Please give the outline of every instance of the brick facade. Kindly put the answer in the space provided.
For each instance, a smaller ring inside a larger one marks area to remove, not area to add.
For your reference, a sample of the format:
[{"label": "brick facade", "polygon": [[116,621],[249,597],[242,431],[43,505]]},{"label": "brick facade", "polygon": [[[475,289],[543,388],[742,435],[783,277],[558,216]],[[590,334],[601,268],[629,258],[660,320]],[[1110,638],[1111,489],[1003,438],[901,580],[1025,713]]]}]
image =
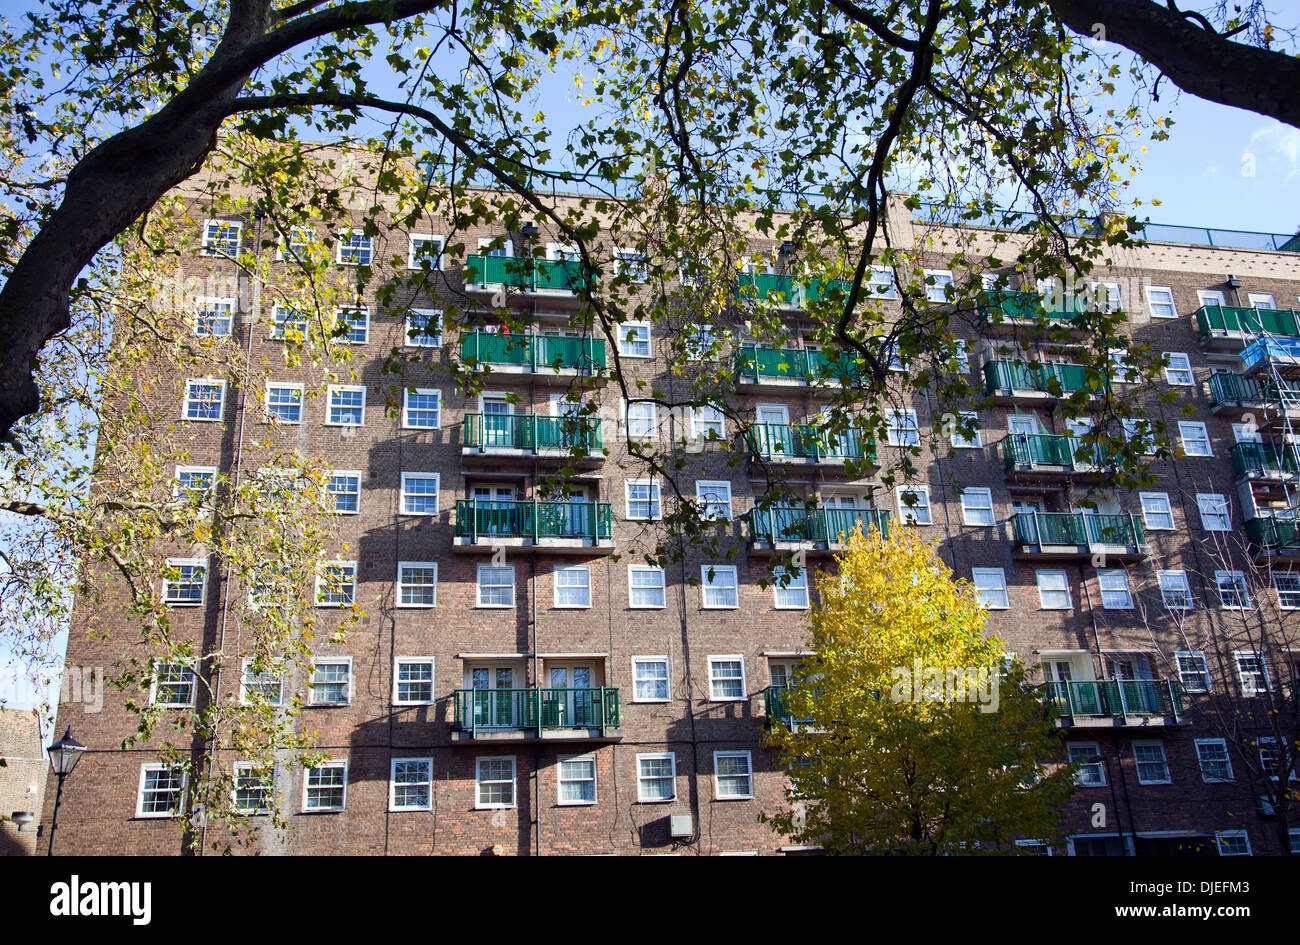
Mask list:
[{"label": "brick facade", "polygon": [[[362,476],[359,514],[341,516],[342,536],[358,566],[358,600],[367,614],[342,647],[321,647],[318,655],[351,657],[351,704],[305,709],[302,720],[331,758],[348,761],[346,807],[341,812],[304,813],[302,774],[282,771],[278,786],[294,830],[284,835],[264,826],[260,846],[267,853],[513,854],[778,852],[784,843],[757,820],[781,802],[783,777],[760,741],[772,663],[797,657],[803,641],[802,612],[777,609],[773,590],[757,585],[768,565],[738,517],[750,507],[757,470],[716,443],[687,453],[677,487],[694,496],[696,479],[729,481],[733,521],[724,528],[735,557],[688,555],[666,569],[663,608],[630,608],[629,569],[654,542],[645,522],[629,521],[625,480],[644,476],[627,460],[618,396],[611,386],[587,389],[601,404],[608,457],[577,472],[589,500],[612,505],[613,548],[505,547],[505,563],[515,568],[515,606],[495,609],[476,606],[476,568],[491,561],[491,547],[455,547],[456,504],[482,485],[531,499],[564,462],[551,456],[481,456],[465,446],[463,417],[480,411],[479,399],[461,397],[446,370],[459,349],[453,336],[396,379],[381,372],[384,353],[405,343],[404,326],[371,298],[370,340],[354,347],[359,380],[367,389],[365,423],[359,429],[324,426],[325,397],[307,398],[301,425],[270,427],[254,409],[263,392],[250,392],[243,437],[325,457],[336,470],[357,470]],[[1169,652],[1184,648],[1163,628],[1154,634],[1132,611],[1105,609],[1092,558],[1018,555],[1011,522],[1013,503],[1039,497],[1050,511],[1072,509],[1091,483],[1087,477],[1008,475],[1000,450],[1010,414],[1036,412],[1042,433],[1064,433],[1047,401],[1005,403],[981,413],[982,446],[948,452],[943,424],[921,394],[913,402],[925,448],[919,467],[930,490],[933,524],[923,529],[962,578],[974,568],[1003,568],[1010,607],[990,612],[989,627],[1032,667],[1058,657],[1103,674],[1099,653],[1150,653],[1156,676],[1167,677]],[[1176,529],[1146,532],[1152,552],[1124,562],[1135,597],[1151,601],[1156,569],[1186,568],[1201,604],[1183,629],[1193,637],[1214,609],[1195,575],[1207,573],[1196,493],[1222,493],[1232,501],[1234,533],[1243,528],[1230,455],[1233,429],[1213,412],[1207,385],[1211,367],[1232,365],[1204,354],[1191,313],[1201,306],[1196,290],[1222,288],[1228,272],[1242,280],[1241,294],[1268,292],[1286,309],[1300,294],[1300,264],[1294,254],[1155,244],[1119,253],[1101,279],[1120,281],[1134,340],[1190,356],[1195,385],[1152,388],[1144,416],[1205,421],[1214,455],[1156,462],[1157,490],[1170,496]],[[1070,740],[1096,742],[1109,763],[1108,785],[1081,789],[1067,812],[1070,832],[1079,835],[1138,834],[1247,830],[1255,853],[1277,852],[1270,825],[1255,818],[1255,791],[1246,783],[1207,784],[1200,774],[1193,738],[1209,736],[1191,714],[1192,725],[1090,728],[1069,734]],[[91,748],[68,784],[60,817],[60,845],[68,852],[180,853],[181,835],[170,820],[136,817],[141,766],[157,758],[148,744],[117,751],[134,718],[110,694],[103,711],[90,716],[65,705],[58,722]],[[617,730],[555,739],[464,738],[453,730],[453,692],[471,685],[474,668],[512,671],[513,687],[547,686],[561,674],[619,690],[621,716]],[[240,427],[236,392],[227,390],[220,424],[177,422],[195,465],[232,469]],[[841,467],[819,462],[792,470],[790,483],[812,495],[853,495],[899,517],[898,496],[875,477],[847,484]],[[576,378],[500,371],[484,382],[484,391],[516,394],[513,413],[550,414],[552,395],[567,393]],[[389,811],[390,767],[393,758],[432,758],[431,810]],[[392,383],[442,391],[441,422],[437,430],[411,430],[385,411],[385,392]],[[476,810],[476,759],[513,757],[515,806]],[[403,657],[433,658],[435,703],[408,707],[393,704],[395,661]],[[396,607],[394,577],[402,561],[438,563],[436,608]],[[673,753],[677,798],[660,803],[638,800],[638,754]],[[792,424],[814,415],[822,401],[809,387],[755,390],[742,383],[737,395],[743,408],[784,403]],[[596,803],[560,804],[559,758],[577,755],[595,758]],[[749,752],[753,798],[717,797],[715,751]],[[738,609],[706,609],[698,580],[702,567],[726,564],[738,568]],[[668,657],[669,700],[637,702],[632,673],[635,656]],[[438,474],[438,514],[406,515],[400,509],[402,472]],[[216,574],[208,578],[206,604],[181,618],[197,637],[213,638],[225,596],[241,592]],[[252,357],[280,364],[279,343],[267,337],[270,302],[237,314],[234,333],[252,332]],[[710,698],[710,656],[742,657],[745,696],[732,702]],[[590,607],[556,607],[555,566],[590,565]],[[643,379],[673,395],[675,382],[662,357],[665,338],[655,335],[652,358],[623,360],[630,383]],[[112,665],[122,643],[74,632],[67,652],[77,666]],[[1132,742],[1162,743],[1172,783],[1138,784]],[[996,525],[965,525],[955,485],[990,489]],[[1071,608],[1043,610],[1036,584],[1036,569],[1066,571]],[[465,303],[456,260],[447,260],[448,286],[408,301],[415,308]],[[533,302],[540,331],[565,327],[572,304],[557,296]],[[1147,285],[1172,287],[1178,318],[1152,318],[1142,289]],[[324,388],[321,368],[276,368],[272,379]],[[659,436],[664,444],[690,436],[682,417],[659,415]],[[670,814],[691,814],[695,835],[683,844],[669,838]],[[973,373],[995,349],[972,329],[967,343]],[[404,254],[401,233],[378,238],[377,260]],[[1215,685],[1236,685],[1230,667],[1211,659]],[[467,248],[497,234],[486,229],[460,235]],[[1122,495],[1122,512],[1142,515],[1137,495]],[[1092,826],[1095,803],[1108,806],[1107,827]],[[1157,396],[1172,388],[1179,402],[1160,405]],[[897,451],[880,443],[882,464]],[[216,271],[231,264],[195,259]],[[673,501],[665,480],[660,501]],[[801,336],[792,312],[792,342]]]}]

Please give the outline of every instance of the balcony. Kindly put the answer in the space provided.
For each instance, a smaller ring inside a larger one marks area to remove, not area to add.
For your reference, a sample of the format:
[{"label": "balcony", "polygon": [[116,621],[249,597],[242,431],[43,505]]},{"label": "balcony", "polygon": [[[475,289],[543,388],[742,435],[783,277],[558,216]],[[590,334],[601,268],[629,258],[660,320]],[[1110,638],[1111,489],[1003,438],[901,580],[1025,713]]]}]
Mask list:
[{"label": "balcony", "polygon": [[469,255],[463,274],[467,292],[507,290],[525,294],[537,294],[560,298],[573,297],[586,286],[581,263],[576,261],[488,255]]},{"label": "balcony", "polygon": [[462,453],[464,458],[481,457],[497,460],[516,458],[548,458],[581,466],[598,464],[604,461],[600,419],[596,417],[481,414],[466,414],[462,426]]},{"label": "balcony", "polygon": [[589,337],[500,333],[481,331],[462,332],[460,343],[460,355],[462,363],[472,368],[488,365],[494,374],[528,374],[544,380],[567,381],[577,376],[594,374],[607,366],[605,342]]},{"label": "balcony", "polygon": [[813,280],[805,282],[796,281],[793,276],[770,273],[740,273],[737,278],[737,288],[742,295],[752,295],[774,303],[780,308],[791,310],[803,310],[809,302],[818,302],[836,295],[847,296],[852,282],[844,280]]},{"label": "balcony", "polygon": [[1099,476],[1107,464],[1099,446],[1085,447],[1078,438],[1072,436],[1012,434],[1002,439],[1001,448],[1007,473],[1012,476],[1050,476],[1055,475],[1079,478]]},{"label": "balcony", "polygon": [[738,383],[753,391],[773,390],[778,392],[793,387],[807,387],[838,383],[852,385],[861,379],[862,373],[852,356],[818,349],[792,348],[770,348],[751,344],[742,346],[737,356],[736,369]]},{"label": "balcony", "polygon": [[1259,427],[1280,420],[1283,407],[1292,419],[1300,419],[1300,381],[1283,379],[1280,386],[1267,376],[1257,378],[1226,372],[1212,375],[1210,379],[1210,390],[1213,412],[1221,417],[1240,420],[1248,414],[1252,415]]},{"label": "balcony", "polygon": [[618,741],[621,721],[618,689],[614,687],[589,688],[459,689],[454,692],[453,741],[529,743],[540,741]]},{"label": "balcony", "polygon": [[1270,512],[1244,522],[1248,542],[1253,553],[1260,557],[1283,556],[1288,557],[1300,554],[1300,530],[1297,526],[1298,522],[1297,513],[1289,511]]},{"label": "balcony", "polygon": [[1055,716],[1060,727],[1158,727],[1183,724],[1184,696],[1181,687],[1176,681],[1165,679],[1108,679],[1100,680],[1047,682],[1044,686],[1044,704]]},{"label": "balcony", "polygon": [[1274,310],[1221,306],[1203,306],[1193,314],[1201,339],[1201,345],[1209,351],[1240,352],[1249,339],[1263,332],[1283,336],[1300,336],[1300,318],[1293,310]]},{"label": "balcony", "polygon": [[1022,557],[1055,559],[1086,558],[1098,553],[1115,560],[1144,558],[1149,554],[1141,519],[1131,514],[1100,515],[1077,512],[1058,513],[1020,512],[1013,516],[1012,525],[1015,553]]},{"label": "balcony", "polygon": [[833,436],[813,425],[751,424],[746,431],[746,439],[751,456],[766,462],[793,464],[817,464],[842,465],[850,461],[876,467],[878,463],[874,438],[851,431],[838,436]]},{"label": "balcony", "polygon": [[1073,332],[1087,330],[1072,325],[1072,320],[1079,314],[1087,310],[1086,298],[1045,298],[1037,292],[1025,291],[991,290],[981,294],[982,301],[977,306],[977,317],[980,330],[986,334],[1004,334],[1023,327],[1065,328]]},{"label": "balcony", "polygon": [[889,529],[890,515],[888,511],[873,509],[840,509],[797,507],[777,507],[768,509],[753,509],[744,517],[750,536],[751,552],[758,554],[801,550],[813,554],[830,554],[844,549],[842,538],[856,527],[860,527],[864,533],[873,527],[887,537]]},{"label": "balcony", "polygon": [[1097,391],[1087,383],[1086,370],[1082,365],[1046,362],[1033,364],[1021,361],[993,360],[984,365],[987,394],[998,404],[1035,403],[1054,400],[1074,399],[1076,394],[1083,391],[1085,401],[1095,399]]},{"label": "balcony", "polygon": [[455,512],[454,551],[489,553],[498,547],[538,547],[556,553],[588,554],[613,552],[612,509],[608,503],[458,500]]},{"label": "balcony", "polygon": [[1283,444],[1260,442],[1242,442],[1234,445],[1230,450],[1235,474],[1238,478],[1276,482],[1293,482],[1300,470],[1296,447]]}]

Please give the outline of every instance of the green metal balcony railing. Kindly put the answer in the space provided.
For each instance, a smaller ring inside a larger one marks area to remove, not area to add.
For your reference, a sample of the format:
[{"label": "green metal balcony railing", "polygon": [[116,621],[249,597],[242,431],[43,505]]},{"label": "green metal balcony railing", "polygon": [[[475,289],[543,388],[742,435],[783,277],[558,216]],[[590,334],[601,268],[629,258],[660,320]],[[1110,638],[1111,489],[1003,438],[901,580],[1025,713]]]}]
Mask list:
[{"label": "green metal balcony railing", "polygon": [[457,537],[467,537],[475,541],[497,538],[564,539],[581,538],[595,541],[612,539],[612,511],[609,503],[574,502],[496,501],[472,500],[457,500],[455,515],[455,533]]},{"label": "green metal balcony railing", "polygon": [[878,461],[874,438],[851,431],[835,437],[813,425],[753,424],[746,429],[746,438],[751,454],[766,461],[777,461],[794,458],[807,458],[818,462],[824,459],[847,460],[866,459],[874,465]]},{"label": "green metal balcony railing", "polygon": [[987,393],[994,394],[1001,390],[1039,391],[1053,395],[1065,397],[1078,390],[1091,390],[1087,382],[1086,370],[1082,365],[1044,362],[1037,364],[1006,360],[993,360],[984,365]]},{"label": "green metal balcony railing", "polygon": [[1155,716],[1172,717],[1176,722],[1184,710],[1184,696],[1180,685],[1175,680],[1161,679],[1108,679],[1104,680],[1047,682],[1044,686],[1044,702],[1057,717],[1086,718],[1111,718],[1129,716]]},{"label": "green metal balcony railing", "polygon": [[1300,336],[1300,314],[1293,310],[1272,310],[1223,306],[1203,306],[1194,313],[1199,332],[1204,337],[1226,336],[1230,333],[1257,334],[1265,332],[1273,335]]},{"label": "green metal balcony railing", "polygon": [[738,273],[737,285],[741,292],[754,294],[761,298],[801,307],[808,302],[820,301],[835,294],[846,295],[852,283],[845,280],[820,280],[796,281],[793,276],[770,273]]},{"label": "green metal balcony railing", "polygon": [[528,414],[516,415],[488,414],[466,414],[463,423],[463,443],[466,448],[488,448],[515,449],[535,452],[544,451],[571,451],[576,448],[587,453],[599,452],[602,448],[600,418],[571,416],[553,417]]},{"label": "green metal balcony railing", "polygon": [[1300,551],[1300,530],[1296,514],[1291,512],[1260,515],[1244,523],[1248,541],[1252,549],[1258,552],[1263,551],[1293,552]]},{"label": "green metal balcony railing", "polygon": [[576,292],[586,286],[581,264],[575,261],[488,255],[470,255],[467,259],[465,270],[465,282],[471,285],[498,285],[530,292],[545,290]]},{"label": "green metal balcony railing", "polygon": [[1144,528],[1141,519],[1131,514],[1109,514],[1018,512],[1013,517],[1015,541],[1020,544],[1041,546],[1048,545],[1078,546],[1083,547],[1100,544],[1117,545],[1139,549],[1145,548]]},{"label": "green metal balcony railing", "polygon": [[1262,477],[1270,475],[1293,474],[1300,471],[1296,448],[1282,444],[1262,442],[1242,442],[1234,445],[1230,450],[1235,474],[1239,476],[1251,476]]},{"label": "green metal balcony railing", "polygon": [[1084,447],[1076,437],[1060,435],[1043,435],[1011,434],[1002,440],[1001,447],[1006,468],[1024,467],[1057,466],[1070,470],[1099,468],[1108,465],[1099,446]]},{"label": "green metal balcony railing", "polygon": [[741,381],[760,382],[765,379],[788,379],[806,381],[823,380],[852,383],[861,378],[862,371],[851,356],[821,349],[783,348],[776,349],[751,344],[743,345],[737,356],[736,369]]},{"label": "green metal balcony railing", "polygon": [[560,369],[564,368],[588,371],[607,366],[605,342],[594,338],[547,335],[524,335],[476,331],[461,334],[461,360],[494,364],[527,366],[533,371]]},{"label": "green metal balcony railing", "polygon": [[884,510],[870,509],[841,509],[786,507],[775,507],[768,509],[753,509],[746,517],[752,540],[773,544],[780,541],[803,541],[833,543],[856,527],[861,527],[864,533],[872,526],[888,537],[890,513]]},{"label": "green metal balcony railing", "polygon": [[618,689],[614,687],[582,688],[462,689],[455,690],[453,729],[472,734],[478,731],[527,730],[537,731],[566,728],[600,729],[602,735],[620,725],[620,706]]},{"label": "green metal balcony railing", "polygon": [[1087,309],[1087,299],[1082,297],[1066,298],[1044,297],[1038,293],[1026,291],[993,290],[982,293],[986,300],[978,303],[977,308],[978,317],[984,322],[995,322],[1005,320],[1033,320],[1043,318],[1050,322],[1067,322]]}]

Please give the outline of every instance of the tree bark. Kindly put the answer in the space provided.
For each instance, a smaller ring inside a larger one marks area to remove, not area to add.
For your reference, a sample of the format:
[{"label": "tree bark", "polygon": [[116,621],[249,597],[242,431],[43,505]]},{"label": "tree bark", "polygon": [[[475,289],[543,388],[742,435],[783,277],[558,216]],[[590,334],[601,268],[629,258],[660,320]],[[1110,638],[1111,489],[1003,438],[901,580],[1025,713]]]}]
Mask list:
[{"label": "tree bark", "polygon": [[1082,36],[1093,37],[1124,46],[1154,66],[1180,88],[1201,98],[1269,116],[1300,128],[1300,58],[1230,40],[1157,2],[1140,0],[1049,0],[1047,4],[1068,28]]}]

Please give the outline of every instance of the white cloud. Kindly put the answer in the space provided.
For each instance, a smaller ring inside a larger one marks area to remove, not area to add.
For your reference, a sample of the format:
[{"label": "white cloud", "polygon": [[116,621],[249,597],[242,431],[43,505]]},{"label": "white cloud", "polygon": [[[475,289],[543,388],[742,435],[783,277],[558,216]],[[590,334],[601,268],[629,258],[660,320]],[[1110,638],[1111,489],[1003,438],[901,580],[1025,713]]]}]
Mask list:
[{"label": "white cloud", "polygon": [[1288,183],[1294,180],[1300,180],[1300,129],[1274,121],[1257,128],[1252,134],[1245,150],[1247,154],[1255,154],[1259,169],[1283,175],[1283,182]]}]

